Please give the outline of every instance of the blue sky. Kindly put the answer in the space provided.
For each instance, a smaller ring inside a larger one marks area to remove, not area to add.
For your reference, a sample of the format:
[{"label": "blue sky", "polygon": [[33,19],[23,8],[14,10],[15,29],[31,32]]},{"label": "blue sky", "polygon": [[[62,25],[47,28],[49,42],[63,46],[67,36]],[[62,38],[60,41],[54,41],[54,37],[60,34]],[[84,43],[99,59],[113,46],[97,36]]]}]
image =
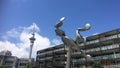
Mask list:
[{"label": "blue sky", "polygon": [[[90,36],[96,33],[100,33],[115,29],[119,28],[120,22],[119,24],[120,20],[120,0],[1,0],[0,15],[0,34],[1,36],[5,35],[8,31],[14,28],[22,27],[26,27],[30,26],[34,21],[39,28],[40,28],[40,32],[39,33],[41,36],[49,38],[49,40],[57,39],[61,39],[59,37],[55,35],[54,29],[54,25],[58,22],[60,18],[64,16],[66,18],[62,27],[60,28],[62,29],[67,33],[65,34],[74,39],[75,39],[75,30],[79,27],[85,27],[83,26],[87,23],[89,23],[91,24],[91,28],[89,31],[83,32],[82,33],[83,36]],[[1,41],[3,40],[2,37],[0,37]],[[12,38],[10,41],[13,40]],[[15,42],[14,40],[13,42]]]},{"label": "blue sky", "polygon": [[62,16],[66,17],[66,19],[64,24],[62,27],[62,29],[66,31],[66,34],[74,38],[74,34],[76,29],[79,27],[84,27],[85,23],[89,22],[90,23],[92,27],[90,31],[84,32],[83,35],[88,36],[89,36],[95,33],[99,33],[114,29],[119,28],[120,9],[119,6],[120,6],[119,2],[120,2],[119,0],[12,0],[8,1],[6,0],[7,3],[4,3],[4,7],[6,8],[4,11],[4,18],[1,24],[1,28],[0,32],[6,31],[10,29],[15,28],[19,26],[27,26],[34,22],[39,26],[41,30],[40,34],[48,37],[51,39],[55,37],[56,37],[54,31],[54,25]]}]

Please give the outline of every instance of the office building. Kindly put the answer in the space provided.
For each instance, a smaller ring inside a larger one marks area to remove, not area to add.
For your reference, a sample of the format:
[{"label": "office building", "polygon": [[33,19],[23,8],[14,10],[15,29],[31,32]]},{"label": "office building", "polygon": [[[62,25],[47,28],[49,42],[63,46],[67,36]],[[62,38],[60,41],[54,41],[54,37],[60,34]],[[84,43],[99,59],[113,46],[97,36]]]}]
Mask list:
[{"label": "office building", "polygon": [[[100,62],[104,68],[120,68],[120,29],[116,29],[114,30],[108,31],[106,32],[91,36],[87,37],[86,38],[86,43],[80,43],[79,46],[82,50],[83,49],[86,54],[90,54],[91,56],[91,58],[87,59],[81,56],[79,52],[77,52],[73,47],[72,50],[71,67],[74,68],[91,68],[94,62]],[[66,57],[67,50],[67,46],[62,44],[60,45],[59,45],[52,47],[37,51],[36,61],[39,62],[39,67],[42,68],[65,68],[66,66],[67,61],[66,63],[67,55]]]},{"label": "office building", "polygon": [[[29,59],[27,58],[19,58],[17,64],[17,68],[24,68],[29,65]],[[31,63],[32,61],[31,66],[33,66],[34,62],[35,62],[33,58],[31,59]]]},{"label": "office building", "polygon": [[25,66],[29,63],[29,59],[24,58],[20,58],[19,60],[18,58],[18,63],[17,67],[20,68],[25,68]]},{"label": "office building", "polygon": [[12,56],[0,55],[0,66],[4,66],[8,68],[16,68],[17,67],[16,63],[17,65],[17,60],[18,58],[14,56]]},{"label": "office building", "polygon": [[[10,51],[6,50],[2,51],[0,53],[0,67],[11,68],[24,68],[28,65],[30,60],[28,59],[30,58],[17,58],[16,56],[12,56],[12,53]],[[33,57],[31,60],[31,63],[32,61],[31,66],[34,66],[35,61]]]},{"label": "office building", "polygon": [[11,56],[13,54],[11,52],[7,50],[4,50],[0,52],[0,56],[1,55]]},{"label": "office building", "polygon": [[57,68],[64,68],[66,59],[65,54],[66,54],[66,50],[64,46],[65,45],[60,45],[52,47],[45,49],[41,50],[37,52],[36,62],[39,62],[40,66],[40,68],[43,68],[41,67],[46,68],[54,68],[52,67]]}]

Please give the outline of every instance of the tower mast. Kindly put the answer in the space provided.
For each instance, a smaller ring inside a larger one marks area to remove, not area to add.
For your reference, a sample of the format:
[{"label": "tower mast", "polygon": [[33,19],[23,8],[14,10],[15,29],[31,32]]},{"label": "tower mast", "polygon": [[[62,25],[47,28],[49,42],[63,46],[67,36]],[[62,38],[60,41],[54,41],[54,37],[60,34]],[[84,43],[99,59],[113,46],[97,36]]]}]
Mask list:
[{"label": "tower mast", "polygon": [[33,46],[34,44],[35,39],[36,41],[35,36],[35,24],[33,24],[33,31],[32,36],[33,37],[29,38],[30,42],[30,49],[29,58],[30,62],[29,60],[30,64],[30,68],[32,68],[31,63],[32,58],[31,60],[31,58]]}]

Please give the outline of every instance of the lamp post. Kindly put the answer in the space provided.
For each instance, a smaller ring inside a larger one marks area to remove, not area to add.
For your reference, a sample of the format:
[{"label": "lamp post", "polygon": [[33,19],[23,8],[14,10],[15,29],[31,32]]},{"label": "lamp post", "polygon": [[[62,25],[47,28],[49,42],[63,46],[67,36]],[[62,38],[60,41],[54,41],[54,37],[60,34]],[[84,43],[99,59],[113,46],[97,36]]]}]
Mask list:
[{"label": "lamp post", "polygon": [[32,58],[31,60],[32,49],[34,44],[35,39],[36,40],[34,36],[35,36],[35,33],[33,33],[31,38],[29,38],[30,42],[30,51],[29,56],[29,60],[30,64],[29,62],[30,68],[31,68],[31,62]]}]

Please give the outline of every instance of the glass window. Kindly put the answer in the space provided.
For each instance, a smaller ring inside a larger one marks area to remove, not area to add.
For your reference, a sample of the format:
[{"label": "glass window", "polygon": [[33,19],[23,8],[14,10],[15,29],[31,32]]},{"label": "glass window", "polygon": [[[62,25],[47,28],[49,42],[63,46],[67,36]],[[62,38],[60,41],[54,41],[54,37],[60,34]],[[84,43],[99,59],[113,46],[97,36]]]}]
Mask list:
[{"label": "glass window", "polygon": [[40,58],[42,59],[38,59],[42,61],[46,59],[44,58]]},{"label": "glass window", "polygon": [[118,48],[120,46],[118,44],[114,44],[113,47],[114,48]]},{"label": "glass window", "polygon": [[100,48],[95,48],[96,51],[100,51]]},{"label": "glass window", "polygon": [[89,50],[92,52],[95,50],[93,49]]},{"label": "glass window", "polygon": [[120,54],[115,54],[116,58],[120,58]]},{"label": "glass window", "polygon": [[105,46],[101,47],[101,50],[106,50],[107,48],[108,47]]},{"label": "glass window", "polygon": [[84,44],[82,43],[80,44],[78,45],[80,46],[84,46]]},{"label": "glass window", "polygon": [[107,55],[106,55],[101,58],[106,59],[108,58]]},{"label": "glass window", "polygon": [[108,45],[110,46],[107,46],[107,49],[112,49],[112,45]]},{"label": "glass window", "polygon": [[97,59],[97,60],[102,58],[100,57],[102,56],[96,56],[95,59]]},{"label": "glass window", "polygon": [[85,60],[85,58],[82,58],[77,61]]},{"label": "glass window", "polygon": [[86,53],[90,52],[90,49],[89,49],[85,51],[87,52]]},{"label": "glass window", "polygon": [[62,48],[54,50],[54,52],[64,50],[64,48]]},{"label": "glass window", "polygon": [[118,34],[119,39],[120,38],[120,34]]},{"label": "glass window", "polygon": [[118,48],[120,46],[117,44],[113,44],[115,45],[109,45],[101,47],[101,50],[105,50],[109,49]]},{"label": "glass window", "polygon": [[73,59],[73,62],[76,62],[77,60],[78,59]]},{"label": "glass window", "polygon": [[86,44],[89,44],[89,42],[86,42]]},{"label": "glass window", "polygon": [[89,41],[85,44],[91,44],[99,42],[99,40],[97,39],[95,40]]},{"label": "glass window", "polygon": [[113,36],[109,36],[104,39],[107,40],[117,38],[117,35],[111,35]]}]

